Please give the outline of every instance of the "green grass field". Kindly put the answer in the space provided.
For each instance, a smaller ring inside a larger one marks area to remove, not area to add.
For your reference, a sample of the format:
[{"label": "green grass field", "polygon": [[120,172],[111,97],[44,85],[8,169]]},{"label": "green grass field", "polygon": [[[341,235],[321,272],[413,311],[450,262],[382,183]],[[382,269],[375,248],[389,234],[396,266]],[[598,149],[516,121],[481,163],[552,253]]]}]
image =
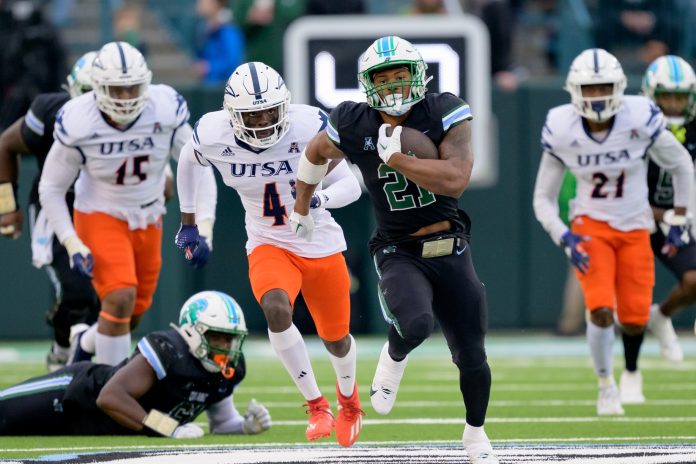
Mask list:
[{"label": "green grass field", "polygon": [[[655,443],[696,444],[696,342],[687,333],[683,337],[687,360],[677,367],[659,358],[655,339],[646,340],[640,364],[644,379],[645,404],[625,406],[626,416],[613,418],[598,418],[595,413],[596,383],[583,337],[574,338],[490,336],[488,344],[489,358],[493,375],[493,386],[486,429],[495,446],[518,444],[575,444],[590,445]],[[458,386],[458,373],[450,360],[443,338],[435,337],[419,347],[411,358],[392,413],[387,416],[379,416],[372,411],[369,400],[369,386],[383,339],[359,338],[358,379],[365,417],[359,444],[459,444],[464,424],[464,410]],[[264,444],[307,445],[304,436],[306,419],[300,394],[264,339],[252,339],[247,345],[248,375],[235,396],[236,405],[242,412],[252,397],[269,407],[274,423],[271,430],[259,436],[209,436],[185,443],[209,446],[260,446]],[[0,459],[21,459],[61,453],[170,448],[184,445],[180,441],[139,437],[0,437]],[[0,344],[0,389],[44,372],[42,357],[47,343]],[[323,392],[335,406],[335,376],[321,346],[314,339],[309,345],[316,376]],[[615,358],[617,382],[623,365],[620,346],[616,346]],[[333,438],[325,443],[336,447]],[[198,422],[204,426],[205,419],[202,415]]]}]

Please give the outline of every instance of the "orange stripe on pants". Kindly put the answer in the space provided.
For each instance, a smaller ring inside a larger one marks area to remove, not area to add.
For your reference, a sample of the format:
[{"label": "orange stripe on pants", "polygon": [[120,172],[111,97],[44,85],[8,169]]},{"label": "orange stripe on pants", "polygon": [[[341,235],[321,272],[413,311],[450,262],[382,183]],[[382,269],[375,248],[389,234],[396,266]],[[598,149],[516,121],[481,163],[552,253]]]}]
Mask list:
[{"label": "orange stripe on pants", "polygon": [[655,282],[653,253],[650,244],[650,233],[646,228],[625,232],[614,229],[605,222],[597,221],[586,216],[581,216],[574,219],[572,225],[573,233],[590,237],[589,241],[582,243],[590,258],[587,274],[576,273],[582,286],[587,307],[591,311],[604,307],[616,309],[619,322],[627,324],[645,325],[649,318],[649,309],[652,302],[652,290]]},{"label": "orange stripe on pants", "polygon": [[161,219],[146,229],[129,230],[128,223],[103,213],[84,213],[74,210],[74,223],[77,234],[91,251],[94,258],[93,285],[101,300],[107,294],[115,290],[131,287],[136,287],[135,315],[142,314],[150,308],[161,268],[161,250],[162,234]]},{"label": "orange stripe on pants", "polygon": [[249,256],[249,276],[254,296],[260,304],[264,294],[273,289],[282,289],[287,293],[293,306],[300,290],[315,323],[319,336],[326,341],[337,341],[349,334],[350,318],[350,280],[346,264],[342,252],[321,258],[304,258],[272,245],[262,245],[255,248]]}]

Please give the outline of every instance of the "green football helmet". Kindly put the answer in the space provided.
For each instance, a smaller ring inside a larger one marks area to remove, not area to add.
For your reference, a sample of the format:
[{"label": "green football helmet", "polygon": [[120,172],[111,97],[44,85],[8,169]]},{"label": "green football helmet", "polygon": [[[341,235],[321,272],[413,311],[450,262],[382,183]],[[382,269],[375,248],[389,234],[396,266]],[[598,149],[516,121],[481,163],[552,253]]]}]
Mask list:
[{"label": "green football helmet", "polygon": [[[368,106],[393,116],[400,116],[408,112],[412,105],[422,100],[427,92],[427,83],[433,78],[426,76],[427,66],[420,53],[410,42],[397,36],[388,36],[377,39],[359,58],[359,68],[358,79],[363,91],[366,95]],[[388,82],[375,86],[373,79],[374,74],[378,71],[401,66],[408,68],[412,79],[395,82]],[[388,88],[394,92],[384,97],[380,94]],[[406,97],[407,87],[411,87]]]},{"label": "green football helmet", "polygon": [[688,95],[688,101],[682,114],[678,116],[664,115],[668,125],[680,127],[691,121],[696,114],[696,75],[692,67],[683,58],[673,55],[667,55],[658,58],[649,65],[643,77],[641,88],[642,93],[657,103],[657,96],[661,93],[682,93]]}]

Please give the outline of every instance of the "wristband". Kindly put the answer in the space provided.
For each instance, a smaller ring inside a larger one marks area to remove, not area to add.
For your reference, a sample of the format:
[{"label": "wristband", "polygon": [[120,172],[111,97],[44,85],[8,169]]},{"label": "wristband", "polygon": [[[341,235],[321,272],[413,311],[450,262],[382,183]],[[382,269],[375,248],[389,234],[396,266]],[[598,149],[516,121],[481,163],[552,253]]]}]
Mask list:
[{"label": "wristband", "polygon": [[143,420],[143,425],[156,432],[164,436],[171,437],[176,429],[179,425],[179,422],[168,415],[153,408],[145,417]]},{"label": "wristband", "polygon": [[0,183],[0,214],[4,214],[16,211],[17,209],[17,204],[15,194],[15,188],[12,182],[7,182],[3,183]]}]

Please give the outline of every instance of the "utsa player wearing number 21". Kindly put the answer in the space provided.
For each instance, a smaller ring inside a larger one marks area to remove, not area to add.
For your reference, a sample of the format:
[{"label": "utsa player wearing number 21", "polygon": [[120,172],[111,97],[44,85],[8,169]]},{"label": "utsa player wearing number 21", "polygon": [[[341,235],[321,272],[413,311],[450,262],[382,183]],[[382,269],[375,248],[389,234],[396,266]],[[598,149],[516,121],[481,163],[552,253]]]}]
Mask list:
[{"label": "utsa player wearing number 21", "polygon": [[[571,103],[552,108],[548,113],[541,135],[543,150],[534,192],[534,209],[537,218],[556,244],[564,248],[580,280],[589,314],[587,338],[599,385],[597,415],[624,415],[622,404],[644,402],[642,379],[637,363],[651,304],[654,281],[654,262],[650,242],[650,231],[654,223],[648,195],[646,154],[674,178],[674,207],[672,214],[663,218],[667,228],[662,252],[671,255],[689,239],[685,215],[693,183],[693,165],[687,151],[665,127],[664,115],[655,104],[644,96],[624,96],[626,78],[617,59],[603,49],[589,49],[581,53],[571,64],[565,87],[571,96]],[[570,213],[571,225],[570,229],[561,221],[557,204],[558,194],[566,168],[577,178],[577,193]],[[614,380],[612,356],[615,318],[620,324],[625,350],[625,369],[618,389]]]},{"label": "utsa player wearing number 21", "polygon": [[[56,117],[53,144],[48,155],[39,185],[40,201],[49,223],[59,240],[66,248],[74,271],[90,277],[101,301],[98,323],[81,336],[91,338],[96,351],[96,362],[115,365],[129,355],[131,342],[130,333],[150,306],[161,268],[161,215],[165,212],[164,199],[165,169],[172,157],[177,158],[179,150],[190,136],[189,114],[186,102],[174,89],[165,85],[150,85],[152,74],[140,52],[125,42],[111,42],[101,48],[94,59],[91,74],[94,91],[75,98],[66,103]],[[201,210],[202,219],[211,223],[214,218],[215,184],[211,169],[203,173],[211,179],[200,192],[199,201],[208,208]],[[66,192],[79,173],[75,183],[74,226],[65,200]]]},{"label": "utsa player wearing number 21", "polygon": [[[491,388],[491,375],[484,344],[487,321],[485,290],[474,269],[469,244],[470,220],[458,207],[458,200],[467,187],[473,164],[469,120],[473,117],[469,105],[451,93],[427,93],[427,67],[418,50],[408,41],[396,36],[387,36],[376,40],[360,58],[358,78],[368,103],[343,102],[332,111],[327,128],[312,139],[300,161],[296,204],[291,219],[294,230],[314,243],[324,239],[310,232],[320,225],[309,211],[311,194],[324,176],[329,161],[346,157],[360,169],[375,212],[377,229],[369,245],[379,277],[379,297],[385,319],[390,325],[388,341],[383,347],[370,391],[372,406],[380,414],[387,414],[393,407],[409,354],[433,332],[435,316],[439,320],[454,362],[459,369],[460,389],[467,411],[463,442],[472,464],[498,464],[497,459],[483,427]],[[438,148],[439,159],[420,159],[401,152],[401,125],[423,132]],[[389,125],[395,126],[391,135],[385,133]]]},{"label": "utsa player wearing number 21", "polygon": [[[307,402],[310,417],[305,436],[311,441],[330,435],[335,425],[337,441],[343,446],[350,446],[357,440],[361,425],[361,412],[356,381],[356,344],[349,332],[349,277],[342,251],[347,249],[342,231],[327,209],[340,207],[355,201],[360,195],[360,186],[345,162],[336,163],[313,204],[312,214],[318,224],[315,234],[321,239],[311,243],[297,239],[288,226],[288,215],[294,204],[293,185],[300,161],[300,154],[312,136],[326,127],[327,115],[317,108],[290,103],[290,94],[282,78],[275,70],[260,62],[241,64],[230,76],[225,89],[223,110],[205,114],[195,126],[191,140],[182,149],[177,177],[182,223],[175,242],[190,257],[199,247],[200,212],[194,200],[202,184],[200,176],[212,164],[220,174],[224,183],[237,191],[244,205],[250,280],[253,292],[266,317],[271,345]],[[329,404],[318,388],[302,336],[292,321],[293,302],[301,290],[319,334],[327,349],[337,377],[338,414],[335,420]]]}]

